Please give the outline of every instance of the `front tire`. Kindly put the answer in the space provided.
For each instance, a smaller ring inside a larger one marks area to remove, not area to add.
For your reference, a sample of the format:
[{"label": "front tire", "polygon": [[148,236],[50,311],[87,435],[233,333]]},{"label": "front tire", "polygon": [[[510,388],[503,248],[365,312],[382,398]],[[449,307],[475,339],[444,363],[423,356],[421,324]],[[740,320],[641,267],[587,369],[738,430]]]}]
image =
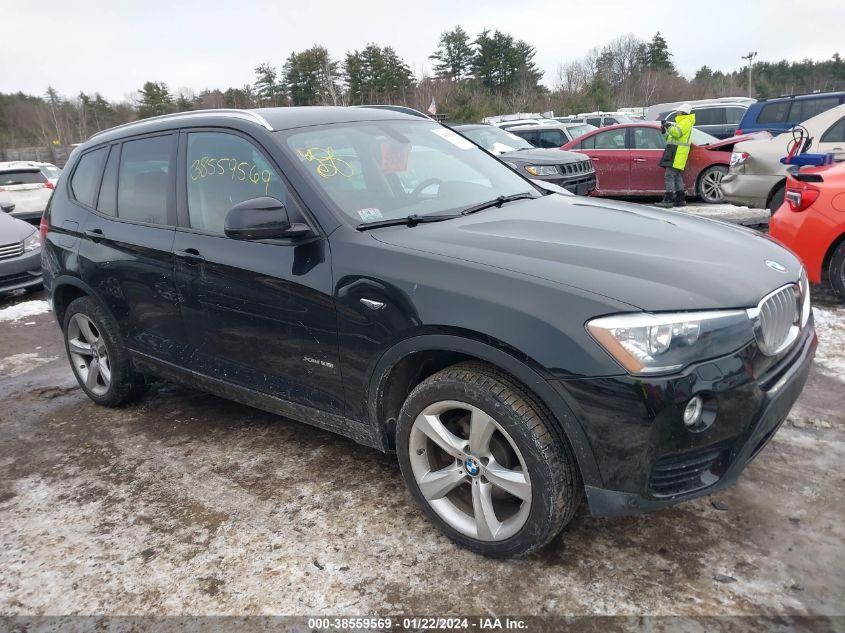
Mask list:
[{"label": "front tire", "polygon": [[837,293],[842,301],[845,302],[845,241],[841,241],[833,253],[830,261],[828,275],[830,284]]},{"label": "front tire", "polygon": [[721,188],[721,182],[723,178],[728,172],[727,168],[721,165],[714,165],[704,170],[699,177],[698,188],[698,194],[702,201],[711,204],[723,203],[725,198]]},{"label": "front tire", "polygon": [[554,539],[571,519],[581,499],[582,488],[573,453],[545,407],[521,385],[495,368],[472,361],[444,369],[419,384],[406,399],[399,416],[396,443],[400,467],[406,484],[428,518],[458,545],[487,556],[498,558],[525,556],[539,549]]},{"label": "front tire", "polygon": [[116,407],[134,400],[142,394],[145,388],[144,376],[134,371],[113,318],[96,302],[88,297],[80,297],[71,302],[65,312],[63,328],[66,353],[78,382],[90,399],[103,406]]}]

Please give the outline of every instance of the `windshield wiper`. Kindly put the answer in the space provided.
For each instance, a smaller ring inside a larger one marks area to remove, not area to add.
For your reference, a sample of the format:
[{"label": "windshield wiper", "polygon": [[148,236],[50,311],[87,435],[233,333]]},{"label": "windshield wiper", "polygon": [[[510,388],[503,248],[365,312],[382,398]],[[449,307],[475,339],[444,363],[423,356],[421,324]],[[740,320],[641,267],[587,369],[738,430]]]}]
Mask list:
[{"label": "windshield wiper", "polygon": [[418,224],[442,221],[462,216],[459,214],[442,214],[422,215],[412,214],[401,218],[387,219],[373,222],[357,224],[357,230],[361,231],[378,228],[393,226],[406,225],[412,227]]},{"label": "windshield wiper", "polygon": [[468,215],[494,206],[501,207],[504,203],[521,199],[532,199],[535,197],[533,194],[526,192],[505,196],[500,196],[492,200],[475,205],[462,210],[461,215]]}]

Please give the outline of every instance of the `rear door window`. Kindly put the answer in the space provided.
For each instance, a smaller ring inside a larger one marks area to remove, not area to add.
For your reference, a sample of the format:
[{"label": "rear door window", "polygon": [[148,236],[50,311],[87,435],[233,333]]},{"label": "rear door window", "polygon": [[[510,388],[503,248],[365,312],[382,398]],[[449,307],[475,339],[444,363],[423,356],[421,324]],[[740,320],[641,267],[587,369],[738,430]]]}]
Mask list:
[{"label": "rear door window", "polygon": [[539,135],[537,131],[520,130],[512,132],[516,134],[528,142],[536,147],[539,143]]},{"label": "rear door window", "polygon": [[544,130],[539,133],[539,143],[538,147],[545,148],[558,148],[565,144],[568,141],[560,130]]},{"label": "rear door window", "polygon": [[122,147],[118,183],[117,209],[119,218],[140,222],[164,225],[168,223],[168,203],[170,187],[170,168],[174,145],[174,135],[166,135],[125,142]]},{"label": "rear door window", "polygon": [[663,136],[658,129],[650,127],[635,127],[633,130],[633,149],[651,149],[662,150],[666,144]]},{"label": "rear door window", "polygon": [[95,199],[100,183],[103,166],[107,156],[108,148],[104,147],[82,155],[71,179],[70,186],[75,199],[86,206],[93,207]]},{"label": "rear door window", "polygon": [[762,107],[758,115],[757,120],[757,124],[781,124],[788,121],[790,105],[790,101],[780,101],[766,104]]},{"label": "rear door window", "polygon": [[816,98],[798,99],[794,101],[790,115],[790,120],[797,123],[801,123],[819,114],[839,105],[839,97],[826,97],[824,98]]},{"label": "rear door window", "polygon": [[701,108],[703,109],[693,110],[695,117],[695,122],[697,126],[706,125],[721,125],[725,124],[725,115],[724,108]]},{"label": "rear door window", "polygon": [[601,127],[602,126],[600,117],[592,117],[586,119],[586,123],[593,125],[597,127]]},{"label": "rear door window", "polygon": [[736,107],[728,107],[724,108],[725,114],[725,120],[727,124],[739,124],[743,117],[746,111],[746,108]]},{"label": "rear door window", "polygon": [[842,118],[827,130],[821,137],[820,142],[824,143],[845,142],[845,118]]}]

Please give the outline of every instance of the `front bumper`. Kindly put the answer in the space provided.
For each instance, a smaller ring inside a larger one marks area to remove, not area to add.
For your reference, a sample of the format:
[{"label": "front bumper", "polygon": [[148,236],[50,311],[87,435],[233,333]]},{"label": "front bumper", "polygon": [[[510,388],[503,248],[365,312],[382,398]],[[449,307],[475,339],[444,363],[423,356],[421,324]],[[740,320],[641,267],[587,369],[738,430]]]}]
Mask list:
[{"label": "front bumper", "polygon": [[6,260],[0,260],[0,293],[8,292],[19,289],[33,287],[42,283],[41,257],[41,248],[21,256]]},{"label": "front bumper", "polygon": [[581,174],[560,177],[560,175],[545,177],[532,177],[564,188],[576,195],[589,195],[597,186],[597,181],[595,171]]},{"label": "front bumper", "polygon": [[[585,485],[589,506],[593,516],[619,516],[639,514],[705,495],[733,484],[747,464],[760,452],[781,425],[804,387],[818,341],[811,319],[798,342],[775,363],[767,366],[754,359],[757,354],[755,343],[731,355],[692,366],[678,376],[643,378],[628,376],[558,381],[555,387],[575,400],[575,409],[595,456],[601,478],[600,485]],[[691,431],[682,424],[682,410],[692,395],[702,395],[716,413],[715,421],[704,431]]]}]

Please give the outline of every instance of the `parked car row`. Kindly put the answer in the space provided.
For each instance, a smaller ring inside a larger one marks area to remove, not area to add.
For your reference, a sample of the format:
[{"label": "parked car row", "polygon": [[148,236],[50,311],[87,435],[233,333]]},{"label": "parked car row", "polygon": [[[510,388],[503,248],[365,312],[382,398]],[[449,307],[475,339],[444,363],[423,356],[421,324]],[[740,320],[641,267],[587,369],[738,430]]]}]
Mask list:
[{"label": "parked car row", "polygon": [[[397,455],[400,476],[425,516],[462,547],[493,557],[525,556],[554,540],[585,498],[594,516],[638,515],[731,486],[776,432],[803,389],[817,345],[806,275],[797,257],[773,241],[733,226],[638,205],[549,193],[527,168],[509,168],[501,161],[521,152],[512,134],[493,141],[514,148],[495,157],[466,137],[427,118],[384,109],[284,107],[255,110],[207,110],[154,117],[96,134],[73,152],[41,223],[43,274],[73,373],[90,400],[115,407],[143,395],[146,374],[168,378],[348,436],[361,444]],[[605,162],[611,152],[659,152],[659,130],[653,122],[597,129],[573,141]],[[617,168],[630,173],[635,155],[627,153]],[[491,133],[492,125],[463,133]]]},{"label": "parked car row", "polygon": [[[788,153],[794,136],[790,133],[781,133],[774,137],[749,140],[746,136],[734,137],[742,140],[735,145],[729,172],[721,182],[727,202],[754,208],[768,208],[773,214],[784,202],[787,167],[781,161]],[[827,110],[806,120],[801,124],[810,138],[809,152],[835,153],[845,160],[845,104]]]}]

